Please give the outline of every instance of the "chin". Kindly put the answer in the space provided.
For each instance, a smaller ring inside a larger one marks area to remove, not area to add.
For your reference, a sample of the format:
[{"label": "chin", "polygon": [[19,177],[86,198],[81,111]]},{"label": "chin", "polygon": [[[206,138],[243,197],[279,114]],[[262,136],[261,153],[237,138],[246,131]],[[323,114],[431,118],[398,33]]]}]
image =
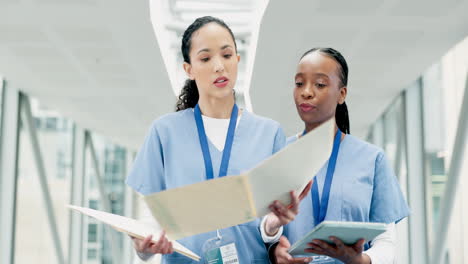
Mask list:
[{"label": "chin", "polygon": [[297,112],[297,113],[301,119],[302,121],[306,122],[306,123],[310,121],[309,119],[312,119],[305,114],[300,112],[302,111],[298,108],[296,108]]},{"label": "chin", "polygon": [[302,115],[300,115],[301,120],[305,123],[307,124],[312,122],[313,121],[309,119],[311,118],[308,118]]},{"label": "chin", "polygon": [[219,99],[224,99],[228,97],[233,95],[233,89],[231,88],[226,87],[221,89],[220,89],[216,91],[211,95]]},{"label": "chin", "polygon": [[306,114],[301,114],[299,110],[298,111],[299,115],[302,121],[307,124],[314,123],[318,122],[317,121],[317,118],[314,116]]}]

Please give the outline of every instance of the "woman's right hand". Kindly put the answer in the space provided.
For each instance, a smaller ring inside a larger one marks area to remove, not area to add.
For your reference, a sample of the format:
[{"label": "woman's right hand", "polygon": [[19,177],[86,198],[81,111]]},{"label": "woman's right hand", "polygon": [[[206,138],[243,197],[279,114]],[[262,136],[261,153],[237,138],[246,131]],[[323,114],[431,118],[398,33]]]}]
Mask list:
[{"label": "woman's right hand", "polygon": [[294,220],[296,216],[299,212],[299,205],[301,201],[309,192],[313,183],[312,179],[298,196],[294,191],[290,192],[291,199],[291,203],[289,205],[285,205],[276,199],[272,204],[268,205],[271,211],[266,217],[264,229],[267,235],[272,236],[277,233],[280,227],[285,225]]},{"label": "woman's right hand", "polygon": [[173,252],[173,246],[171,242],[167,239],[165,235],[165,231],[163,231],[160,237],[156,243],[152,242],[152,235],[147,236],[145,239],[141,239],[130,236],[134,243],[134,247],[137,252],[144,254],[172,254]]},{"label": "woman's right hand", "polygon": [[286,237],[282,236],[279,241],[278,245],[275,247],[274,252],[274,259],[275,259],[274,263],[279,264],[293,264],[304,263],[308,263],[312,261],[312,259],[308,257],[294,258],[288,253],[288,250],[291,246],[289,241]]}]

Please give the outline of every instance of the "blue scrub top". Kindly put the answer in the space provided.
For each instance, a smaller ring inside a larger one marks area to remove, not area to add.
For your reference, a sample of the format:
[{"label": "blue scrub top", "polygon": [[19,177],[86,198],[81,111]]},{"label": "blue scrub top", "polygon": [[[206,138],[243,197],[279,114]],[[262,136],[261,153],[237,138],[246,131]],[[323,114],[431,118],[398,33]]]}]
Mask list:
[{"label": "blue scrub top", "polygon": [[[190,109],[168,114],[154,121],[146,138],[134,162],[133,168],[127,178],[126,183],[138,192],[145,195],[207,180],[202,151],[200,146],[193,109]],[[286,139],[282,130],[277,122],[243,111],[236,128],[227,175],[237,175],[254,167],[262,161],[284,147]],[[235,240],[240,263],[269,263],[267,252],[259,231],[259,219],[251,222],[220,230],[222,236],[229,236]],[[203,258],[200,263],[204,263],[202,248],[204,242],[216,236],[216,231],[214,231],[177,240],[183,245]],[[208,140],[209,148],[211,155],[214,175],[218,178],[222,153]],[[163,256],[162,263],[197,263],[177,253]]]},{"label": "blue scrub top", "polygon": [[[327,214],[324,220],[389,223],[398,222],[409,215],[409,209],[401,191],[398,181],[382,149],[348,134],[342,140],[337,159],[336,167],[331,188]],[[284,234],[289,240],[293,244],[315,227],[311,194],[309,193],[300,204],[299,213],[294,220],[284,227]],[[321,197],[328,164],[328,161],[317,174],[317,181],[319,192],[319,197]],[[343,263],[329,258],[328,261],[315,261],[312,263]],[[294,136],[287,139],[287,144],[296,141],[298,137]]]}]

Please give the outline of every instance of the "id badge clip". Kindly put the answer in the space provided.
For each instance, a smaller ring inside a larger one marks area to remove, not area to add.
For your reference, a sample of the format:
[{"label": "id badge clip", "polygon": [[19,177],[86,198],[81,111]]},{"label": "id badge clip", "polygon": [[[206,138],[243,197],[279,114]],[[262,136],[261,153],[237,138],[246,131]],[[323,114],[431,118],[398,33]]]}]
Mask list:
[{"label": "id badge clip", "polygon": [[318,256],[313,256],[311,261],[310,264],[330,264],[335,263],[335,261],[334,259],[327,256],[320,255]]},{"label": "id badge clip", "polygon": [[231,237],[226,235],[222,236],[220,230],[216,230],[217,236],[206,241],[202,247],[203,255],[205,258],[205,264],[239,264],[239,260],[235,243],[234,239]]}]

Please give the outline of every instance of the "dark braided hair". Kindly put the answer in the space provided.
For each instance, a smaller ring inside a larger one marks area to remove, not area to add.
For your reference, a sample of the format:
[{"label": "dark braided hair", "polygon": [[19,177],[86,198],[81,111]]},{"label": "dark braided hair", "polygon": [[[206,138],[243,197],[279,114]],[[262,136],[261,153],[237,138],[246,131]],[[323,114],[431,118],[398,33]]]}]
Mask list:
[{"label": "dark braided hair", "polygon": [[[234,35],[230,28],[229,28],[225,22],[220,19],[213,17],[209,16],[205,16],[196,19],[184,32],[182,39],[181,51],[182,53],[184,62],[191,64],[189,55],[191,47],[191,41],[193,33],[195,32],[205,25],[209,23],[215,23],[227,29],[233,39],[236,51],[237,51],[237,48]],[[176,104],[176,111],[180,111],[189,108],[193,108],[198,103],[199,97],[198,89],[195,80],[187,79],[181,91]]]},{"label": "dark braided hair", "polygon": [[[309,50],[302,55],[301,59],[307,55],[314,52],[319,52],[335,60],[339,64],[340,68],[340,75],[341,87],[347,86],[348,78],[348,66],[346,61],[342,54],[336,50],[332,48],[314,48]],[[335,117],[336,122],[338,127],[342,132],[346,134],[350,134],[349,116],[347,106],[345,102],[342,104],[338,104],[336,108]]]}]

